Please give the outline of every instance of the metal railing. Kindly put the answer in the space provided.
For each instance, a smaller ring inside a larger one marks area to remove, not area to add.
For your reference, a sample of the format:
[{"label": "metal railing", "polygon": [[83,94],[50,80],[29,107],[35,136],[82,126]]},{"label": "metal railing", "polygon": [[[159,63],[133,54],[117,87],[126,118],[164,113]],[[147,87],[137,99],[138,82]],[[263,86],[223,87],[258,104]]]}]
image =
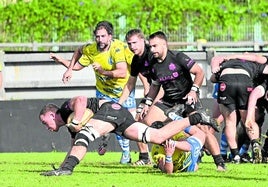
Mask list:
[{"label": "metal railing", "polygon": [[[199,40],[201,41],[191,42],[169,42],[169,46],[171,49],[175,49],[187,51],[204,51],[210,48],[214,48],[218,51],[231,51],[236,50],[241,51],[245,50],[252,51],[259,51],[268,50],[268,41],[259,42],[251,41],[246,41],[232,42],[228,41],[220,42],[207,42],[203,40]],[[88,42],[73,42],[53,43],[40,43],[34,42],[32,43],[0,43],[0,50],[7,51],[53,51],[57,52],[62,51],[72,51],[76,49],[78,47],[86,43]],[[90,41],[87,43],[91,43],[91,41]]]}]

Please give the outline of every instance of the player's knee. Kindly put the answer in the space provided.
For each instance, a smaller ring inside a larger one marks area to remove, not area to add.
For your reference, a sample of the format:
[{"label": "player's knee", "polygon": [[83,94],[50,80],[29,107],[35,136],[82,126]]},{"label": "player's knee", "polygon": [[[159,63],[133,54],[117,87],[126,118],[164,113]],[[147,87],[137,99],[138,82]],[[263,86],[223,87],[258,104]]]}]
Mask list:
[{"label": "player's knee", "polygon": [[76,136],[74,144],[76,146],[81,146],[88,147],[89,143],[89,140],[88,139],[84,134],[78,133]]},{"label": "player's knee", "polygon": [[86,126],[81,129],[81,130],[76,136],[75,140],[74,145],[79,146],[81,146],[88,147],[90,140],[91,142],[93,141],[99,137],[100,137],[100,134],[91,126]]},{"label": "player's knee", "polygon": [[146,143],[150,142],[150,134],[149,130],[150,131],[148,126],[140,126],[142,125],[138,126],[138,140],[144,143]]}]

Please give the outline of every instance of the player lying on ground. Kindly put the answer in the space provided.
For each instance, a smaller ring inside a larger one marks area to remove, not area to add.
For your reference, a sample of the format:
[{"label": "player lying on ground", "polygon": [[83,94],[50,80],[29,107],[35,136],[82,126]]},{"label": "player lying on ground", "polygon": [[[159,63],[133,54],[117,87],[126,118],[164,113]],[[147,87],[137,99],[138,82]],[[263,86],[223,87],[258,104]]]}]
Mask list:
[{"label": "player lying on ground", "polygon": [[[151,154],[154,161],[157,165],[155,166],[163,172],[170,174],[170,173],[181,172],[195,172],[198,168],[198,163],[200,152],[204,144],[205,140],[205,133],[196,126],[191,126],[180,132],[167,141],[162,145],[154,144],[153,145],[151,150]],[[189,147],[185,147],[185,150],[181,150],[178,146],[184,139],[189,143]]]},{"label": "player lying on ground", "polygon": [[[195,125],[199,123],[211,126],[217,130],[217,125],[215,121],[208,116],[201,112],[197,112],[189,116],[189,117],[178,120],[173,121],[164,126],[159,129],[149,127],[142,123],[136,122],[131,114],[127,109],[123,108],[120,104],[111,102],[105,102],[100,108],[93,116],[81,129],[75,136],[74,146],[72,148],[68,157],[62,166],[58,169],[43,173],[42,174],[46,176],[61,175],[68,175],[72,174],[74,168],[83,158],[86,154],[89,144],[101,136],[110,132],[118,134],[135,141],[141,141],[139,142],[161,144],[166,140],[173,136],[187,127],[191,125]],[[47,115],[45,113],[40,116],[40,120],[47,126],[55,125],[59,120],[55,120],[56,118],[47,120],[47,119],[43,117]],[[80,123],[74,115],[75,123],[69,124],[68,125],[69,128],[75,126]],[[81,107],[79,107],[79,111],[86,110],[86,103],[80,103]],[[182,115],[179,112],[178,115]],[[81,115],[79,119],[82,119]]]}]

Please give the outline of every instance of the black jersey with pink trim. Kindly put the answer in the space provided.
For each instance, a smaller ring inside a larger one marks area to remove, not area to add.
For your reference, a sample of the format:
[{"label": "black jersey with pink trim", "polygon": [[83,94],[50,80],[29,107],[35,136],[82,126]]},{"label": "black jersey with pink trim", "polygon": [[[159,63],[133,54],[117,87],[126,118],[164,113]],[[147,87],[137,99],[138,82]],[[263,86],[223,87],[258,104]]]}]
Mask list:
[{"label": "black jersey with pink trim", "polygon": [[154,58],[153,57],[152,64],[152,79],[157,82],[161,84],[163,88],[165,93],[164,94],[163,100],[169,102],[176,102],[186,96],[186,94],[190,91],[193,84],[193,81],[191,75],[190,70],[196,62],[188,56],[182,52],[180,52],[168,50],[167,53],[165,60],[160,63],[156,61],[158,60]]},{"label": "black jersey with pink trim", "polygon": [[142,56],[134,55],[132,60],[131,67],[131,71],[130,75],[134,77],[137,77],[140,72],[144,77],[146,77],[149,84],[151,84],[152,81],[151,80],[150,69],[151,71],[150,60],[152,59],[152,55],[150,51],[150,48],[148,44],[145,45],[144,54],[143,52]]}]

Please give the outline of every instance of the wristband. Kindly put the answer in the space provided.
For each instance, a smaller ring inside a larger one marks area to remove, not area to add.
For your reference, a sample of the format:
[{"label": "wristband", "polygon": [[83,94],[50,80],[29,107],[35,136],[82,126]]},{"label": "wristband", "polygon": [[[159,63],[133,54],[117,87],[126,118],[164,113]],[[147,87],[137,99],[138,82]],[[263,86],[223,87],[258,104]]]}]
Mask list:
[{"label": "wristband", "polygon": [[151,106],[153,102],[153,99],[149,97],[144,98],[146,99],[145,102],[146,105]]},{"label": "wristband", "polygon": [[165,161],[167,163],[172,163],[172,156],[167,156],[166,154]]},{"label": "wristband", "polygon": [[198,86],[194,84],[191,89],[191,90],[197,92],[195,93],[199,93],[199,87]]},{"label": "wristband", "polygon": [[140,102],[140,104],[145,104],[146,98],[142,98]]},{"label": "wristband", "polygon": [[74,119],[73,119],[71,123],[74,125],[78,125],[79,123],[79,121]]},{"label": "wristband", "polygon": [[136,113],[141,113],[141,112],[144,107],[144,105],[140,104],[136,110]]}]

